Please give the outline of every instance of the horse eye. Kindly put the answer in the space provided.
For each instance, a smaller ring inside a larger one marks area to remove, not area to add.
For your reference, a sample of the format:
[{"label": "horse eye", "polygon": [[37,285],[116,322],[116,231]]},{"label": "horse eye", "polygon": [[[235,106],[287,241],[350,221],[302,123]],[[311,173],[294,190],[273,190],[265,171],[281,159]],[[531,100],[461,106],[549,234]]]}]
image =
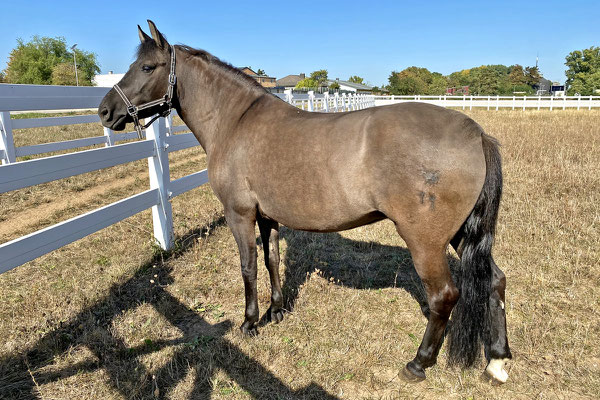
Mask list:
[{"label": "horse eye", "polygon": [[142,71],[146,72],[147,73],[148,73],[154,70],[155,68],[155,66],[147,65],[143,65],[142,67]]}]

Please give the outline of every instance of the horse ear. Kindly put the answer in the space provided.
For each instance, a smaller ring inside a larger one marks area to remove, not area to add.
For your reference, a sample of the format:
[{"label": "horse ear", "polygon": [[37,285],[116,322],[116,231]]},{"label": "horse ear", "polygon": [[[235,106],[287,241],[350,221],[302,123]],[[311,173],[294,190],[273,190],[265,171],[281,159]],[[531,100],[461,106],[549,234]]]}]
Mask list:
[{"label": "horse ear", "polygon": [[152,37],[156,43],[159,48],[164,49],[167,42],[163,35],[159,32],[155,25],[151,20],[147,20],[150,30]]},{"label": "horse ear", "polygon": [[151,39],[141,28],[138,24],[138,33],[141,43],[145,43],[146,41]]}]

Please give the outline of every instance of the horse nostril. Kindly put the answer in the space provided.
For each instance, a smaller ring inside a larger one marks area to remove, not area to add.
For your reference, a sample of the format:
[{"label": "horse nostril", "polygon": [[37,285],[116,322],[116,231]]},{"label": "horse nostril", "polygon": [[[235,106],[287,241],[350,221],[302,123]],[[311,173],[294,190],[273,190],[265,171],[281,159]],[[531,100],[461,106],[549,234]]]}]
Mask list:
[{"label": "horse nostril", "polygon": [[111,119],[110,118],[110,113],[108,109],[108,108],[104,107],[106,108],[102,108],[99,112],[101,118],[105,120]]}]

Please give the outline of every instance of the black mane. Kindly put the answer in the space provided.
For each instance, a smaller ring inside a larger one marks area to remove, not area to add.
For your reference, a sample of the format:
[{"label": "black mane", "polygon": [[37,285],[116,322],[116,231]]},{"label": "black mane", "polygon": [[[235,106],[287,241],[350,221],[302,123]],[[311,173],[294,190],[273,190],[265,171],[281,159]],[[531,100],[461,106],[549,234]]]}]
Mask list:
[{"label": "black mane", "polygon": [[237,68],[228,63],[221,60],[217,57],[202,49],[196,49],[186,45],[176,45],[177,48],[185,52],[191,56],[201,58],[205,62],[216,66],[230,73],[234,74],[237,79],[251,87],[265,91],[267,90],[255,80]]}]

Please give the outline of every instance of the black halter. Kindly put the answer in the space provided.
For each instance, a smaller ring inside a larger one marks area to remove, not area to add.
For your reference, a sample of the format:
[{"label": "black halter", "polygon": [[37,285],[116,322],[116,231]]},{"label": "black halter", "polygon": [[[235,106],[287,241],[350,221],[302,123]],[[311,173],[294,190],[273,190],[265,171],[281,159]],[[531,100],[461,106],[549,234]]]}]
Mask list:
[{"label": "black halter", "polygon": [[[172,102],[175,84],[176,84],[175,66],[176,60],[174,45],[170,45],[171,51],[171,58],[170,73],[168,79],[168,86],[166,94],[162,98],[148,102],[138,106],[133,105],[122,90],[116,83],[113,87],[126,104],[128,114],[132,117],[139,139],[143,139],[141,130],[149,127],[158,117],[166,117],[170,114],[172,107]],[[156,106],[157,105],[162,106],[166,104],[168,108],[154,117],[146,125],[141,125],[139,121],[138,112],[142,110]]]}]

